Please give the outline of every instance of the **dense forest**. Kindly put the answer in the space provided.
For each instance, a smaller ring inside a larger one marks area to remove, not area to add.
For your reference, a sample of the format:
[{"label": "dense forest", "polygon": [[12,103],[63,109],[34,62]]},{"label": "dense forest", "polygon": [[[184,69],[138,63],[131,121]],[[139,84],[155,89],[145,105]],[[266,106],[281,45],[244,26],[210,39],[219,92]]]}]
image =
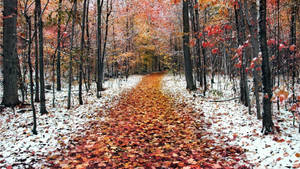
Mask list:
[{"label": "dense forest", "polygon": [[[290,120],[293,126],[287,127],[297,131],[294,148],[299,162],[300,104],[300,55],[299,48],[300,0],[142,0],[2,0],[0,4],[1,14],[0,101],[0,114],[8,119],[0,123],[1,131],[10,131],[11,129],[2,127],[12,125],[11,120],[17,119],[16,114],[26,114],[26,128],[30,128],[33,135],[37,136],[45,132],[44,122],[51,119],[54,113],[78,111],[77,117],[98,120],[106,115],[110,117],[104,126],[98,122],[85,121],[81,126],[100,126],[84,131],[86,140],[95,140],[91,133],[104,132],[117,132],[110,126],[118,126],[120,137],[112,136],[96,143],[98,147],[107,145],[106,141],[123,138],[123,120],[127,129],[135,125],[144,134],[143,139],[133,137],[151,147],[155,144],[168,146],[162,154],[179,145],[186,148],[186,142],[182,143],[177,136],[179,129],[196,137],[192,139],[194,147],[201,147],[197,134],[180,126],[168,135],[174,137],[175,143],[165,143],[158,137],[159,142],[149,140],[147,131],[153,129],[149,125],[158,125],[162,131],[165,126],[156,123],[155,118],[161,119],[168,127],[178,125],[167,121],[177,119],[188,126],[194,126],[193,119],[200,119],[191,109],[196,105],[201,105],[203,101],[215,104],[238,103],[252,120],[259,120],[261,136],[272,135],[274,142],[284,142],[276,136],[284,129],[277,123]],[[101,162],[83,165],[86,157],[76,151],[75,156],[82,155],[78,162],[64,161],[64,165],[71,167],[94,168],[126,168],[145,167],[182,168],[186,167],[195,168],[223,168],[230,167],[237,168],[238,162],[233,165],[210,155],[204,157],[216,161],[203,161],[194,154],[210,154],[202,151],[182,150],[187,154],[181,158],[177,157],[180,153],[172,151],[171,157],[151,157],[149,161],[142,162],[149,150],[143,148],[143,154],[135,157],[131,162],[121,160],[117,162],[96,153]],[[39,162],[45,167],[63,167],[54,162],[57,158],[43,154],[49,163]],[[35,162],[16,164],[14,165],[1,160],[4,156],[0,155],[0,163],[0,167],[28,166],[32,166]],[[177,100],[178,97],[188,98],[187,94],[191,94],[193,100],[201,99],[200,103],[191,106],[188,101]],[[181,86],[174,79],[184,77],[184,91],[176,91]],[[77,137],[63,136],[79,145],[84,143]],[[109,151],[126,153],[126,157],[133,154],[110,146]],[[138,113],[151,112],[146,120],[130,111]],[[245,161],[239,168],[251,168],[256,166]],[[154,162],[175,160],[179,163],[156,163]],[[292,167],[299,168],[300,164],[294,159]],[[144,123],[137,123],[127,116],[131,116]],[[185,117],[184,113],[191,113],[192,118]],[[73,156],[71,152],[65,153],[61,148],[62,154]],[[70,144],[66,143],[64,146],[71,150]],[[236,154],[243,154],[235,147]],[[100,106],[100,102],[103,107],[96,110],[92,109]],[[0,148],[5,148],[3,139]],[[184,115],[172,114],[178,111]],[[175,85],[167,87],[169,82]],[[82,151],[93,151],[88,148]],[[191,107],[188,112],[185,107]],[[151,117],[155,122],[150,123]],[[141,127],[146,123],[148,127]],[[90,112],[101,113],[96,115]],[[68,117],[63,117],[63,122]],[[208,126],[202,126],[203,130]],[[181,96],[176,95],[181,92]]]}]

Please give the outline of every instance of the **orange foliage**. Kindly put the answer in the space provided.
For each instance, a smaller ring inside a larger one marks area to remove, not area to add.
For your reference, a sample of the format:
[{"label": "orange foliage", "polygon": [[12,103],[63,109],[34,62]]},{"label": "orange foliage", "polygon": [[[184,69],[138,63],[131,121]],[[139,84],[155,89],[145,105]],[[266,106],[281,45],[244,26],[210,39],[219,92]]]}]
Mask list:
[{"label": "orange foliage", "polygon": [[[240,148],[227,145],[217,146],[214,141],[201,136],[207,135],[204,128],[205,123],[198,125],[193,119],[193,110],[184,104],[174,106],[174,102],[160,91],[160,84],[163,74],[152,74],[152,75],[144,77],[140,84],[129,93],[123,96],[118,105],[112,108],[104,122],[99,121],[95,121],[88,125],[93,127],[85,137],[80,137],[73,139],[76,143],[58,156],[54,156],[47,157],[51,167],[66,168],[73,168],[77,167],[81,168],[135,168],[142,167],[149,168],[153,167],[174,168],[231,168],[236,165],[240,155],[244,151]],[[201,132],[195,133],[195,124]]]}]

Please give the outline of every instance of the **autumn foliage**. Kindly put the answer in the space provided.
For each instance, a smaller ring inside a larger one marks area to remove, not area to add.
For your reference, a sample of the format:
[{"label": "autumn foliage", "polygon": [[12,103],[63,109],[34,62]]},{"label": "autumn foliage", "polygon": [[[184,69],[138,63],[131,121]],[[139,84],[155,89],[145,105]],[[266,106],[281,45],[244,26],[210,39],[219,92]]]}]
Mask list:
[{"label": "autumn foliage", "polygon": [[[238,147],[230,146],[225,143],[222,146],[217,144],[214,140],[203,137],[208,134],[205,131],[206,123],[199,124],[195,122],[193,116],[197,114],[190,108],[183,104],[175,106],[173,100],[160,91],[160,84],[163,74],[152,74],[144,78],[136,88],[129,93],[123,96],[118,105],[111,109],[104,122],[96,121],[91,124],[91,129],[85,137],[74,138],[74,143],[57,155],[48,156],[49,165],[54,168],[159,168],[239,168],[238,163],[243,157],[244,150]],[[244,166],[240,168],[248,168]]]}]

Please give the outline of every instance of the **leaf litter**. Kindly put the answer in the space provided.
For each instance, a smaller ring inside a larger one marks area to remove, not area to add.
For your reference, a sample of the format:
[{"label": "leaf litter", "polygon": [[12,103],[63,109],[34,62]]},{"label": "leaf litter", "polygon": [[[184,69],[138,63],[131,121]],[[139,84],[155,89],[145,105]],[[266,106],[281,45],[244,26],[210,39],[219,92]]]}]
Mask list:
[{"label": "leaf litter", "polygon": [[149,75],[144,77],[137,87],[132,90],[128,93],[123,95],[118,104],[110,109],[105,121],[95,121],[90,123],[90,127],[85,136],[80,136],[72,139],[67,147],[59,151],[54,152],[47,157],[48,164],[43,167],[56,168],[161,168],[209,168],[213,169],[222,168],[248,168],[250,165],[240,165],[241,160],[244,164],[248,164],[245,158],[244,151],[241,147],[230,145],[225,142],[217,145],[215,138],[208,138],[206,130],[207,125],[199,114],[185,104],[176,104],[172,98],[162,93],[160,84],[164,74],[156,74]]}]

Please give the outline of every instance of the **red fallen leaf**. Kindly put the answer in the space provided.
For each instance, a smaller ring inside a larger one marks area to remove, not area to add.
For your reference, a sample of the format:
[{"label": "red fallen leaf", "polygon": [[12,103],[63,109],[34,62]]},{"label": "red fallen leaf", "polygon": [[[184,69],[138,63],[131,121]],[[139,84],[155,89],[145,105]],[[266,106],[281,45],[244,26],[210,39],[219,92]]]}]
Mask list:
[{"label": "red fallen leaf", "polygon": [[190,164],[197,164],[197,162],[192,158],[190,158],[190,159],[186,161]]},{"label": "red fallen leaf", "polygon": [[239,134],[235,133],[233,135],[233,139],[236,139],[238,135]]},{"label": "red fallen leaf", "polygon": [[300,157],[300,153],[296,153],[295,155],[298,159]]},{"label": "red fallen leaf", "polygon": [[279,139],[279,138],[275,136],[273,139],[273,141],[275,141],[279,143],[281,143],[285,141],[284,139]]},{"label": "red fallen leaf", "polygon": [[296,111],[297,107],[297,104],[293,104],[290,109],[290,111]]},{"label": "red fallen leaf", "polygon": [[283,158],[279,157],[275,160],[278,161],[283,160],[281,159]]},{"label": "red fallen leaf", "polygon": [[213,164],[212,167],[214,169],[218,169],[222,168],[222,166],[218,164]]},{"label": "red fallen leaf", "polygon": [[10,165],[5,168],[7,169],[12,169],[12,165]]},{"label": "red fallen leaf", "polygon": [[300,163],[295,163],[293,166],[293,168],[300,168]]}]

